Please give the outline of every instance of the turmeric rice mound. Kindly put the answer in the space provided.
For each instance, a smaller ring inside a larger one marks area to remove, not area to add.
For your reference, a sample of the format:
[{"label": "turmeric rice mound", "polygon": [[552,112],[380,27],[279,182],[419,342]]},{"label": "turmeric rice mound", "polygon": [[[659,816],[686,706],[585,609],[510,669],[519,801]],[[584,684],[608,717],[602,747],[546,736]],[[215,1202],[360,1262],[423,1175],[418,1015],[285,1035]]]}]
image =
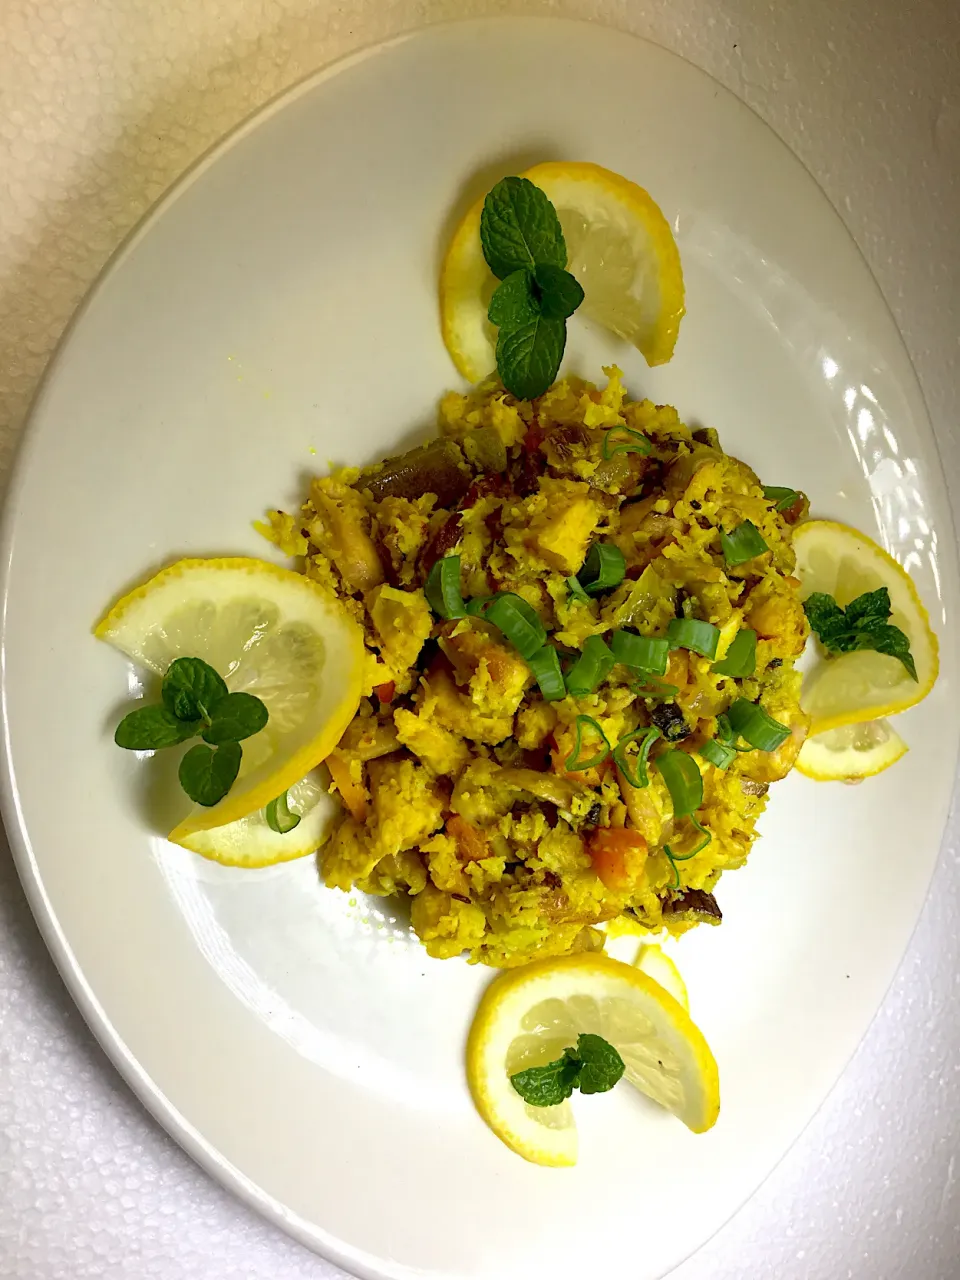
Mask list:
[{"label": "turmeric rice mound", "polygon": [[[808,631],[793,572],[791,524],[806,513],[803,497],[782,514],[747,465],[723,453],[713,430],[690,432],[671,407],[628,399],[615,367],[602,390],[573,378],[558,383],[536,402],[517,402],[495,382],[441,399],[438,439],[400,458],[315,479],[299,515],[271,512],[268,534],[361,623],[369,653],[367,695],[327,765],[344,814],[319,859],[328,886],[380,895],[410,895],[412,924],[430,955],[503,966],[604,947],[605,929],[681,932],[699,921],[720,922],[714,890],[722,871],[744,865],[770,784],[790,772],[806,732],[795,665]],[[618,663],[588,695],[545,701],[525,659],[482,614],[449,620],[436,616],[423,589],[435,562],[458,554],[463,600],[509,591],[533,607],[567,671],[588,638],[618,631],[661,638],[674,618],[702,619],[720,630],[713,660],[687,648],[672,648],[666,672],[656,679]],[[739,698],[755,703],[792,732],[775,751],[740,750],[724,770],[699,753],[718,733],[718,718]],[[650,752],[646,786],[634,786],[611,756],[586,769],[573,754],[583,715],[597,722],[611,746],[645,725],[661,730]],[[696,828],[675,806],[656,759],[669,749],[693,756],[704,784]],[[595,543],[615,545],[624,553],[625,575],[617,586],[586,601],[570,585]],[[768,549],[738,566],[727,563],[720,535],[746,521],[755,525]],[[742,628],[756,633],[753,673],[737,679],[714,669]],[[622,429],[642,434],[645,453],[608,447],[638,439]]]}]

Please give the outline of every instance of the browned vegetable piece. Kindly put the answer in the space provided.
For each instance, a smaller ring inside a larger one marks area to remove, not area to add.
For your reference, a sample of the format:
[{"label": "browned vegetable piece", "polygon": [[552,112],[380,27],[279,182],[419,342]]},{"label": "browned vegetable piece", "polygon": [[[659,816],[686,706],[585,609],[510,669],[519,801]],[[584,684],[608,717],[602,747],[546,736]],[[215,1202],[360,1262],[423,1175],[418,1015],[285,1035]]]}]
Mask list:
[{"label": "browned vegetable piece", "polygon": [[494,427],[482,426],[470,432],[465,441],[464,448],[470,460],[480,472],[501,473],[506,470],[508,459],[506,448],[500,435]]},{"label": "browned vegetable piece", "polygon": [[757,781],[750,778],[742,777],[740,782],[743,793],[751,796],[762,797],[766,795],[769,789],[769,783]]},{"label": "browned vegetable piece", "polygon": [[550,773],[544,773],[536,770],[518,767],[500,769],[495,777],[495,783],[527,792],[537,798],[553,804],[561,809],[569,811],[575,798],[586,795],[588,789],[573,780]]},{"label": "browned vegetable piece", "polygon": [[356,483],[356,488],[369,490],[375,501],[391,496],[414,500],[427,493],[436,495],[438,507],[453,507],[464,495],[470,486],[471,476],[465,465],[463,455],[458,445],[448,438],[439,438],[395,458],[387,459],[382,466],[363,471]]},{"label": "browned vegetable piece", "polygon": [[707,891],[688,889],[680,896],[663,903],[662,913],[665,918],[717,925],[722,922],[722,913],[713,895]]},{"label": "browned vegetable piece", "polygon": [[324,492],[315,492],[314,500],[328,532],[330,553],[348,591],[368,591],[384,581],[383,567],[377,548],[354,512]]}]

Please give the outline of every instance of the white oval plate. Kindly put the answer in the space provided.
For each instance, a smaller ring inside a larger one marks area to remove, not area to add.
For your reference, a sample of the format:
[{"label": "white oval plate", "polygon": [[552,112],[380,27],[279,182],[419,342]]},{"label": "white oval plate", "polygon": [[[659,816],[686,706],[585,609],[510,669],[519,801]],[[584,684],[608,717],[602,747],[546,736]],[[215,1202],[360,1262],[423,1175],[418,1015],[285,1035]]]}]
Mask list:
[{"label": "white oval plate", "polygon": [[307,1243],[363,1275],[537,1280],[597,1271],[652,1280],[700,1245],[752,1191],[805,1125],[853,1051],[891,978],[923,899],[945,821],[956,752],[956,644],[943,644],[944,670],[935,693],[902,723],[912,752],[883,778],[856,788],[820,787],[797,776],[776,787],[749,870],[722,881],[723,928],[696,931],[679,950],[694,1009],[722,1068],[723,1112],[714,1132],[696,1138],[627,1089],[579,1104],[583,1156],[573,1172],[528,1166],[493,1139],[470,1107],[461,1064],[466,1030],[487,971],[429,960],[386,905],[321,889],[312,859],[257,873],[217,868],[151,834],[140,796],[148,769],[112,746],[111,729],[138,682],[115,653],[91,639],[90,625],[120,588],[181,553],[268,553],[249,525],[268,503],[295,503],[307,474],[332,458],[360,462],[394,451],[430,424],[438,395],[457,380],[439,339],[435,296],[438,256],[457,210],[495,177],[545,158],[593,159],[647,185],[678,231],[689,305],[675,361],[651,373],[636,353],[574,323],[568,367],[598,375],[600,361],[620,360],[632,388],[711,426],[770,483],[802,486],[819,512],[867,529],[911,569],[944,639],[956,624],[957,574],[937,451],[907,355],[866,266],[814,181],[755,115],[701,72],[661,50],[603,29],[554,22],[496,21],[428,30],[335,67],[262,113],[189,176],[116,258],[60,350],[37,405],[7,507],[2,689],[6,754],[5,815],[32,904],[56,959],[88,1021],[147,1106],[212,1173]]}]

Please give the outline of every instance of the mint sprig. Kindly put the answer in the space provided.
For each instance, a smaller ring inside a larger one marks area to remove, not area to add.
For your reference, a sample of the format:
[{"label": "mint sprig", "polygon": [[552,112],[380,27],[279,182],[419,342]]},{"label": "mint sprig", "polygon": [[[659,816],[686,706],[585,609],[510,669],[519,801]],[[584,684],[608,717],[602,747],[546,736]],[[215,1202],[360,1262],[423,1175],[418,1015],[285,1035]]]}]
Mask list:
[{"label": "mint sprig", "polygon": [[830,594],[819,592],[812,593],[803,604],[808,621],[826,650],[839,654],[861,650],[871,650],[897,658],[914,681],[918,679],[915,662],[910,650],[908,637],[901,629],[887,622],[892,612],[888,588],[882,587],[874,591],[861,594],[843,609]]},{"label": "mint sprig", "polygon": [[541,1107],[558,1105],[571,1096],[576,1087],[585,1095],[609,1091],[621,1078],[625,1069],[623,1060],[615,1048],[599,1035],[583,1033],[578,1036],[576,1048],[566,1047],[561,1057],[541,1067],[530,1068],[510,1076],[512,1086],[529,1105]]},{"label": "mint sprig", "polygon": [[209,746],[197,744],[184,755],[179,768],[180,784],[192,801],[208,807],[216,804],[227,794],[236,779],[242,758],[241,741],[260,731],[268,721],[268,709],[258,697],[242,692],[229,692],[225,682],[216,670],[199,658],[184,657],[174,661],[165,674],[161,691],[161,704],[139,708],[125,716],[115,731],[115,744],[127,750],[154,751],[180,744],[200,734]]},{"label": "mint sprig", "polygon": [[556,379],[566,342],[566,320],[583,301],[583,289],[567,268],[567,252],[560,221],[547,195],[526,178],[506,177],[486,196],[480,222],[481,249],[491,270],[501,281],[490,301],[487,318],[498,328],[497,368],[505,388],[520,399],[532,399],[543,394]]}]

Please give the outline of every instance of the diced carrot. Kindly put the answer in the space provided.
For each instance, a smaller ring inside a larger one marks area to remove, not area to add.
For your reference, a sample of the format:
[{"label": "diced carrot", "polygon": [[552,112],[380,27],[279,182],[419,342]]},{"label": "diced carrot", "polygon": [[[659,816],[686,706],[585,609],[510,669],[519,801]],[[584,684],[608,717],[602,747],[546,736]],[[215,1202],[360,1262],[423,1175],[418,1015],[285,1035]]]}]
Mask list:
[{"label": "diced carrot", "polygon": [[446,832],[456,840],[458,857],[464,862],[482,859],[491,856],[491,850],[485,836],[478,828],[467,822],[458,815],[454,815],[447,820]]},{"label": "diced carrot", "polygon": [[596,873],[607,889],[617,893],[623,893],[637,884],[643,872],[647,854],[647,842],[638,831],[626,828],[600,828],[595,831],[588,840],[587,848]]},{"label": "diced carrot", "polygon": [[332,752],[327,758],[325,762],[335,786],[352,818],[361,825],[365,820],[367,813],[367,796],[364,786],[352,777],[350,762],[336,752]]},{"label": "diced carrot", "polygon": [[394,681],[389,681],[375,687],[375,692],[381,704],[389,704],[394,698],[396,691],[396,685]]}]

